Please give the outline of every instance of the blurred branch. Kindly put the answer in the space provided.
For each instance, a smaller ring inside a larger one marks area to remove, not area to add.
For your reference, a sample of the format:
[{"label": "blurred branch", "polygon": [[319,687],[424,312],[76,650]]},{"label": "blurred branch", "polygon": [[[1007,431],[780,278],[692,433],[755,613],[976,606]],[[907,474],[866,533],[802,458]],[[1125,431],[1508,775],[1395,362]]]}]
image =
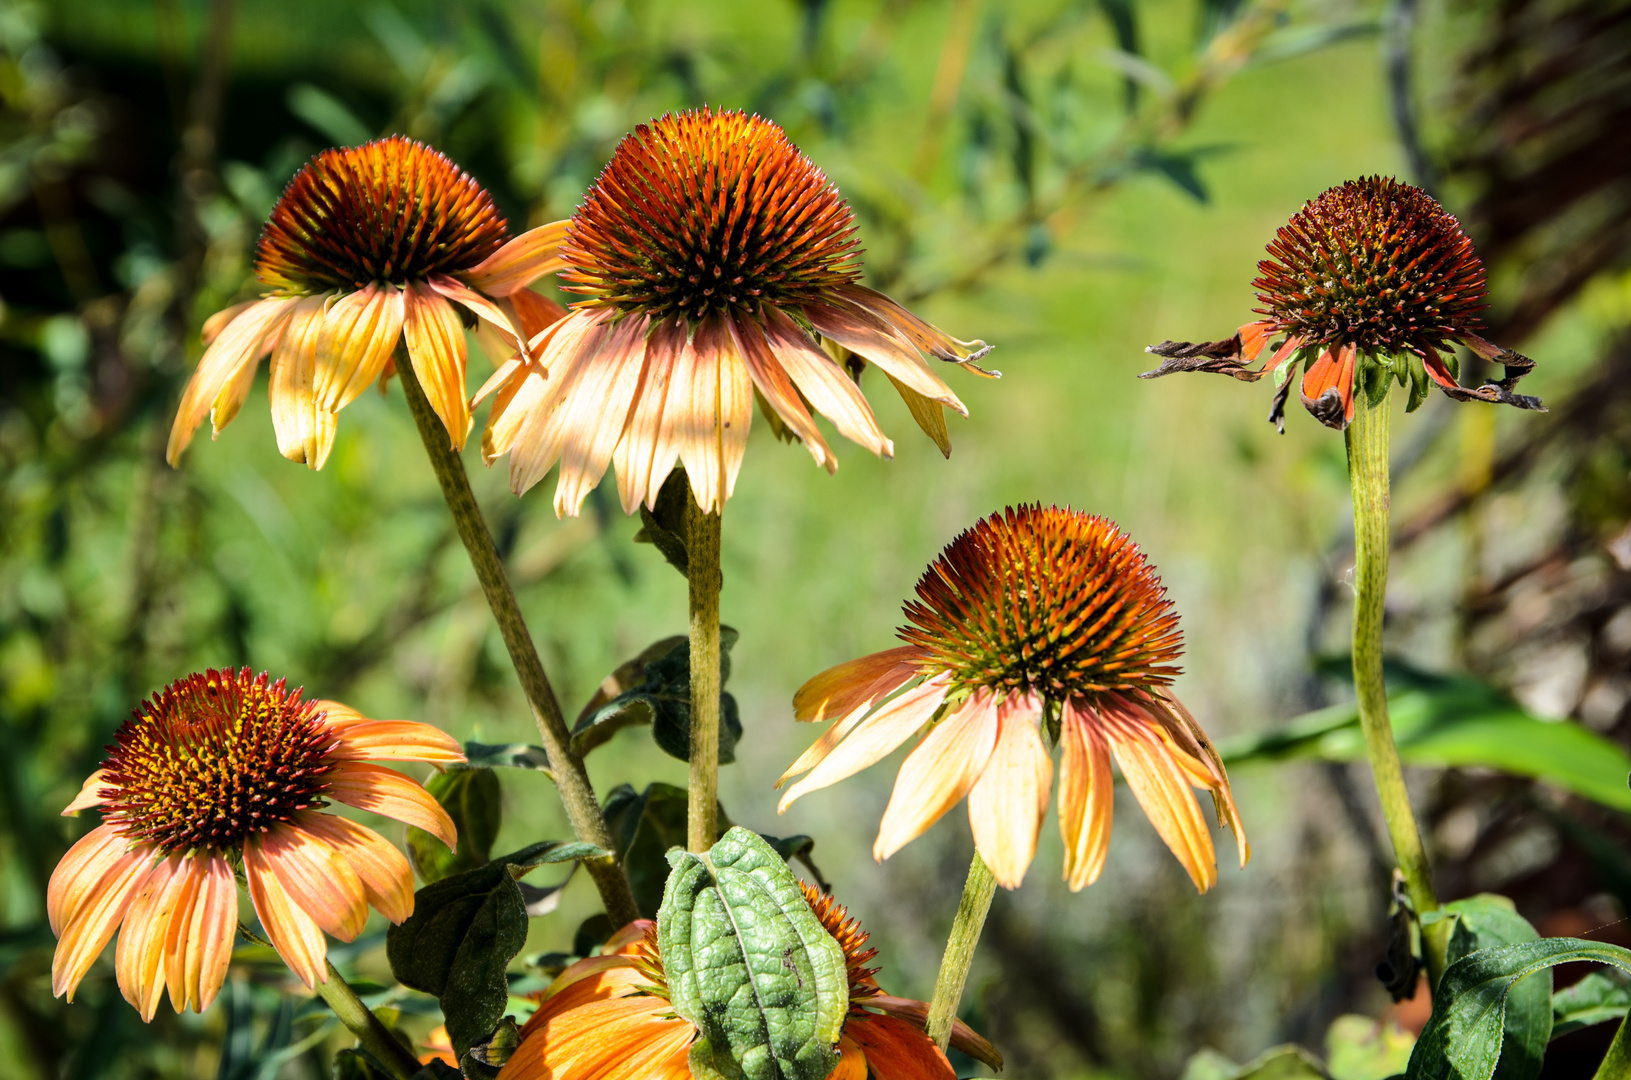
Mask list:
[{"label": "blurred branch", "polygon": [[920,184],[926,183],[939,159],[945,130],[954,110],[969,58],[980,0],[953,0],[946,36],[937,65],[923,130],[913,163],[912,176]]}]

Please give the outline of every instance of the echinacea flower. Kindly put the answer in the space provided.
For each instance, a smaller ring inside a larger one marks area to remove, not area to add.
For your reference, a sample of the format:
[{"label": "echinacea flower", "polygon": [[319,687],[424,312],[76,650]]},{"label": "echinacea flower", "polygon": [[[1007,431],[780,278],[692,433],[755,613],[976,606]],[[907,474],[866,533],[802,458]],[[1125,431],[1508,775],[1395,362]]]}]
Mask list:
[{"label": "echinacea flower", "polygon": [[[1485,270],[1457,219],[1419,188],[1377,175],[1330,188],[1302,207],[1276,234],[1253,282],[1264,318],[1244,325],[1228,340],[1198,343],[1165,341],[1146,350],[1166,359],[1142,379],[1183,371],[1209,371],[1252,382],[1274,371],[1277,391],[1269,418],[1283,431],[1284,408],[1299,364],[1305,369],[1298,391],[1305,408],[1325,425],[1343,430],[1353,418],[1356,387],[1369,388],[1374,401],[1384,392],[1390,377],[1410,385],[1410,411],[1420,405],[1432,383],[1454,400],[1496,402],[1544,412],[1540,399],[1514,393],[1518,380],[1535,366],[1533,360],[1479,337],[1479,313],[1485,306]],[[1506,377],[1473,389],[1459,386],[1455,343],[1504,368]],[[1271,354],[1260,369],[1248,367],[1267,349]]]},{"label": "echinacea flower", "polygon": [[375,831],[323,810],[329,800],[390,817],[433,833],[451,848],[457,840],[450,816],[419,783],[374,761],[450,764],[465,760],[456,740],[425,723],[371,720],[336,702],[301,699],[300,692],[245,669],[192,674],[157,693],[121,727],[103,765],[90,776],[64,814],[98,807],[104,820],[70,849],[50,877],[47,902],[50,925],[59,938],[53,962],[53,993],[72,1001],[75,989],[117,929],[116,971],[122,994],[150,1021],[167,986],[174,1009],[206,1009],[223,984],[238,924],[237,872],[241,871],[267,939],[308,987],[327,980],[325,932],[347,942],[362,932],[370,905],[397,924],[413,912],[413,878],[407,859]]},{"label": "echinacea flower", "polygon": [[1097,880],[1106,859],[1112,814],[1112,758],[1159,834],[1203,893],[1217,881],[1215,850],[1190,785],[1211,791],[1219,820],[1236,834],[1243,867],[1250,853],[1221,760],[1203,730],[1170,690],[1182,644],[1177,617],[1155,570],[1131,539],[1105,518],[1057,507],[1024,506],[989,516],[954,539],[921,578],[898,635],[909,644],[849,661],[810,679],[794,696],[797,720],[835,722],[777,782],[808,773],[785,794],[779,808],[876,763],[920,731],[923,735],[900,769],[873,851],[881,861],[921,834],[966,796],[976,850],[1002,886],[1016,889],[1032,860],[1049,799],[1054,764],[1044,734],[1060,749],[1058,811],[1065,852],[1064,878],[1075,891]]},{"label": "echinacea flower", "polygon": [[[653,921],[633,922],[606,944],[601,955],[572,964],[546,991],[539,1009],[523,1028],[521,1044],[500,1073],[501,1080],[551,1080],[581,1076],[604,1080],[691,1080],[687,1054],[698,1030],[673,1012]],[[804,884],[805,899],[844,951],[849,978],[850,1006],[839,1043],[840,1060],[828,1080],[954,1080],[955,1074],[944,1054],[924,1032],[928,1008],[924,1002],[890,996],[875,981],[876,970],[866,966],[877,950],[865,948],[869,936],[832,897]],[[959,1020],[951,1033],[951,1045],[998,1070],[1003,1062],[995,1047]]]},{"label": "echinacea flower", "polygon": [[259,238],[255,275],[269,291],[263,298],[226,308],[204,323],[206,350],[183,394],[169,439],[167,458],[174,466],[207,415],[217,434],[237,413],[251,388],[260,357],[270,354],[270,406],[280,453],[315,470],[322,467],[332,446],[338,412],[377,379],[383,384],[395,370],[393,353],[404,338],[415,374],[456,449],[463,446],[471,424],[465,384],[466,349],[462,308],[491,328],[513,353],[525,333],[536,332],[563,311],[524,286],[560,266],[556,254],[563,223],[541,226],[506,242],[507,224],[486,191],[447,157],[414,140],[395,135],[357,147],[323,150],[287,184]]},{"label": "echinacea flower", "polygon": [[754,396],[771,425],[800,439],[818,463],[833,471],[837,462],[813,421],[812,410],[827,417],[842,435],[882,456],[893,453],[856,381],[866,361],[883,370],[925,432],[949,455],[944,409],[967,410],[923,355],[972,369],[989,347],[951,338],[883,295],[860,284],[854,214],[837,189],[771,120],[707,108],[663,116],[624,138],[565,230],[563,287],[584,297],[570,314],[531,342],[533,353],[502,366],[476,396],[496,395],[482,444],[487,462],[509,453],[511,486],[520,495],[560,463],[555,511],[572,515],[612,464],[625,512],[653,502],[677,458],[683,464],[699,507],[713,513],[730,497],[743,458]]}]

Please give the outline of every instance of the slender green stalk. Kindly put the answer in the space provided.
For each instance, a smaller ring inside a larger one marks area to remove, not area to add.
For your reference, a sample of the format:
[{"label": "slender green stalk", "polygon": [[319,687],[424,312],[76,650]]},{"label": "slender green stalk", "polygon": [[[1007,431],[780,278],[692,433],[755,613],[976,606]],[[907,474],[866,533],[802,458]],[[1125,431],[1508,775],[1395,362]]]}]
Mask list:
[{"label": "slender green stalk", "polygon": [[410,1050],[395,1038],[364,1003],[331,963],[327,963],[327,981],[316,984],[316,992],[329,1006],[339,1020],[356,1035],[359,1045],[389,1071],[396,1080],[411,1080],[422,1067]]},{"label": "slender green stalk", "polygon": [[719,600],[722,583],[720,567],[721,514],[704,513],[689,490],[685,519],[689,591],[689,640],[691,708],[687,832],[687,847],[694,852],[706,852],[716,840],[721,678],[721,658]]},{"label": "slender green stalk", "polygon": [[1594,1076],[1594,1080],[1631,1080],[1631,1017],[1628,1017],[1620,1026],[1614,1039]]},{"label": "slender green stalk", "polygon": [[[1388,714],[1383,664],[1383,619],[1390,547],[1389,440],[1390,394],[1371,404],[1361,379],[1356,379],[1355,416],[1346,433],[1355,527],[1355,590],[1352,660],[1361,723],[1377,789],[1397,863],[1406,880],[1406,891],[1419,918],[1439,908],[1417,821],[1412,810]],[[1422,947],[1431,986],[1436,987],[1445,967],[1445,955],[1452,921],[1441,920],[1422,927]]]},{"label": "slender green stalk", "polygon": [[937,976],[936,984],[927,1015],[926,1032],[942,1051],[947,1048],[970,967],[996,889],[996,879],[977,851],[971,862],[965,886]]},{"label": "slender green stalk", "polygon": [[[398,349],[396,368],[425,448],[458,531],[500,631],[531,710],[558,791],[577,839],[614,852],[608,827],[581,759],[571,748],[570,733],[491,536],[472,491],[460,454],[451,447],[447,432],[428,401],[405,353]],[[625,872],[614,854],[583,860],[614,926],[622,926],[641,917]]]}]

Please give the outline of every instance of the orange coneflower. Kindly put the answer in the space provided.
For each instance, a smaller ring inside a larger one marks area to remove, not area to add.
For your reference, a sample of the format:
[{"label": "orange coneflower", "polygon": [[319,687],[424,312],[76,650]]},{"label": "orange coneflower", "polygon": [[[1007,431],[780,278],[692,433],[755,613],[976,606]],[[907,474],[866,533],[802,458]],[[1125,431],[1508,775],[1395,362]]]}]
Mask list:
[{"label": "orange coneflower", "polygon": [[280,453],[320,469],[331,449],[338,412],[374,381],[394,374],[393,352],[404,336],[415,374],[455,446],[462,448],[470,426],[465,377],[466,349],[460,304],[505,341],[504,355],[564,312],[524,286],[560,266],[556,251],[565,223],[541,226],[506,242],[507,224],[485,189],[444,155],[414,140],[395,135],[357,147],[323,150],[287,184],[259,238],[255,274],[270,291],[262,298],[223,310],[204,323],[206,350],[184,393],[169,437],[168,460],[175,465],[207,414],[216,433],[234,417],[248,393],[260,358],[271,353],[270,404]]},{"label": "orange coneflower", "polygon": [[[1410,409],[1418,406],[1433,383],[1453,399],[1507,403],[1524,409],[1543,409],[1539,399],[1514,393],[1513,387],[1535,362],[1480,338],[1478,313],[1485,307],[1485,270],[1457,219],[1419,188],[1377,175],[1330,188],[1302,207],[1276,234],[1253,282],[1264,318],[1242,326],[1230,340],[1197,343],[1165,341],[1146,350],[1166,359],[1159,368],[1140,377],[1153,378],[1179,371],[1211,371],[1251,383],[1274,371],[1277,391],[1269,419],[1283,430],[1284,409],[1298,365],[1305,369],[1298,391],[1304,407],[1325,425],[1343,430],[1353,418],[1355,386],[1374,386],[1373,399],[1391,377],[1411,386]],[[1504,367],[1506,378],[1474,389],[1459,386],[1455,342]],[[1267,347],[1272,354],[1260,369],[1248,368]]]},{"label": "orange coneflower", "polygon": [[452,847],[456,839],[452,821],[434,798],[408,776],[368,761],[463,762],[458,742],[431,726],[414,722],[369,720],[337,702],[301,700],[300,692],[245,669],[192,674],[157,693],[122,726],[103,766],[91,775],[64,814],[99,807],[104,821],[71,848],[51,875],[47,900],[50,923],[59,940],[53,963],[53,992],[68,999],[118,928],[116,969],[123,995],[150,1021],[167,986],[175,1010],[207,1008],[222,985],[238,925],[237,872],[241,869],[267,939],[308,987],[327,980],[325,932],[349,942],[363,929],[370,905],[396,923],[413,912],[413,875],[405,857],[374,831],[323,811],[326,799],[384,815],[431,832]]},{"label": "orange coneflower", "polygon": [[483,387],[476,400],[497,393],[482,445],[487,462],[509,452],[512,488],[521,494],[560,461],[556,513],[572,514],[612,464],[626,513],[653,501],[677,459],[684,465],[699,507],[712,513],[731,495],[743,455],[755,394],[769,422],[802,440],[819,465],[835,470],[836,461],[812,419],[811,410],[826,416],[842,435],[883,456],[893,453],[856,381],[866,360],[879,366],[905,400],[918,424],[949,454],[943,408],[967,410],[922,354],[970,368],[989,348],[954,339],[860,283],[854,215],[837,189],[773,121],[707,108],[662,116],[625,137],[569,224],[562,249],[564,287],[585,297],[567,317],[533,340],[534,356],[509,362]]},{"label": "orange coneflower", "polygon": [[[698,1032],[671,1007],[654,922],[643,920],[631,924],[609,942],[600,956],[581,961],[566,970],[546,992],[540,1007],[522,1031],[522,1043],[500,1074],[502,1080],[545,1080],[581,1076],[604,1080],[689,1080],[688,1051]],[[954,1080],[955,1074],[943,1052],[924,1033],[927,1004],[885,994],[875,980],[876,969],[866,967],[877,951],[866,947],[868,936],[833,897],[805,884],[804,895],[823,925],[844,950],[849,978],[850,1006],[839,1043],[840,1061],[828,1080]],[[991,1044],[960,1021],[954,1023],[951,1045],[1000,1071],[1003,1060]]]},{"label": "orange coneflower", "polygon": [[1176,614],[1154,569],[1130,538],[1107,519],[1056,507],[1027,506],[988,517],[954,539],[920,579],[899,636],[909,644],[847,662],[814,677],[795,694],[795,716],[802,721],[835,720],[834,725],[777,782],[808,772],[784,797],[779,808],[879,761],[920,730],[925,735],[902,765],[873,850],[880,861],[917,837],[967,795],[975,846],[1000,885],[1016,889],[1033,857],[1051,788],[1052,762],[1043,729],[1060,748],[1059,820],[1065,848],[1064,877],[1074,891],[1097,880],[1106,859],[1112,811],[1112,757],[1155,828],[1202,892],[1217,882],[1214,846],[1189,785],[1210,790],[1221,822],[1235,831],[1243,866],[1250,855],[1221,760],[1200,726],[1170,691],[1182,645]]}]

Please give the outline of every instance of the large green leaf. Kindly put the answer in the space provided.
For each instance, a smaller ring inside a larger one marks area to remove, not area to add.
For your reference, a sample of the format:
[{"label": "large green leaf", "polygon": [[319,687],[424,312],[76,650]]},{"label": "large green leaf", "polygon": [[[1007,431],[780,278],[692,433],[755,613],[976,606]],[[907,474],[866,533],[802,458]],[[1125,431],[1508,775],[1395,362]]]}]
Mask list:
[{"label": "large green leaf", "polygon": [[[1401,758],[1407,763],[1440,766],[1482,766],[1543,780],[1606,806],[1631,813],[1631,791],[1627,785],[1631,756],[1624,748],[1578,723],[1545,721],[1524,712],[1516,703],[1483,683],[1461,676],[1436,676],[1389,665],[1389,712]],[[1272,731],[1226,742],[1220,749],[1227,765],[1235,766],[1253,761],[1310,758],[1338,761],[1361,760],[1366,754],[1355,705],[1348,703],[1305,714]]]},{"label": "large green leaf", "polygon": [[447,811],[454,822],[459,843],[457,849],[451,851],[437,837],[413,826],[407,830],[407,844],[413,865],[421,880],[428,884],[457,873],[484,866],[491,858],[491,848],[501,823],[501,789],[496,775],[490,767],[453,766],[427,780],[425,787]]},{"label": "large green leaf", "polygon": [[1575,984],[1557,992],[1552,996],[1553,1024],[1552,1035],[1554,1039],[1575,1030],[1605,1022],[1623,1019],[1631,1008],[1631,973],[1615,968],[1608,968],[1588,975]]},{"label": "large green leaf", "polygon": [[1541,940],[1478,950],[1450,965],[1436,992],[1432,1017],[1419,1038],[1406,1075],[1411,1080],[1492,1080],[1501,1055],[1509,993],[1526,977],[1565,962],[1596,961],[1631,971],[1631,949],[1573,938],[1550,938]]},{"label": "large green leaf", "polygon": [[[1515,984],[1507,993],[1500,1056],[1493,1076],[1498,1080],[1531,1080],[1539,1074],[1552,1027],[1551,972],[1549,968],[1532,973]],[[1451,964],[1479,950],[1540,940],[1537,931],[1517,913],[1510,899],[1489,893],[1444,904],[1444,910],[1457,918],[1447,951],[1446,962]]]},{"label": "large green leaf", "polygon": [[673,868],[658,917],[658,936],[674,1011],[700,1029],[690,1055],[691,1072],[701,1080],[824,1080],[837,1064],[836,1046],[848,1008],[848,984],[843,951],[817,919],[781,855],[759,835],[736,826],[704,856],[677,850],[668,856]]},{"label": "large green leaf", "polygon": [[442,879],[417,891],[413,915],[387,932],[387,956],[393,973],[403,985],[435,995],[441,1002],[449,1037],[458,1056],[487,1038],[498,1025],[509,996],[506,968],[525,943],[528,915],[518,879],[535,867],[605,854],[600,847],[583,843],[542,842],[492,861],[482,867]]}]

